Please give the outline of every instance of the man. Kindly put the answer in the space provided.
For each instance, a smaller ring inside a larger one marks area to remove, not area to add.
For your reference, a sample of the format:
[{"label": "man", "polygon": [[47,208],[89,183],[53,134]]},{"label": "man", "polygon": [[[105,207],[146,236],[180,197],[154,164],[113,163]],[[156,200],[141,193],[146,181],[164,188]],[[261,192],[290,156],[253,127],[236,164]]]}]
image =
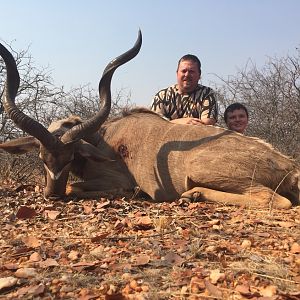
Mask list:
[{"label": "man", "polygon": [[199,124],[214,125],[217,120],[218,109],[215,92],[209,87],[204,86],[198,83],[201,76],[201,63],[197,56],[188,54],[179,59],[176,75],[177,73],[177,84],[171,86],[167,88],[160,90],[155,96],[151,106],[151,110],[155,111],[173,123],[198,125]]},{"label": "man", "polygon": [[239,103],[233,103],[227,107],[224,113],[224,119],[228,129],[244,134],[245,131],[248,125],[249,118],[247,109],[243,104]]}]

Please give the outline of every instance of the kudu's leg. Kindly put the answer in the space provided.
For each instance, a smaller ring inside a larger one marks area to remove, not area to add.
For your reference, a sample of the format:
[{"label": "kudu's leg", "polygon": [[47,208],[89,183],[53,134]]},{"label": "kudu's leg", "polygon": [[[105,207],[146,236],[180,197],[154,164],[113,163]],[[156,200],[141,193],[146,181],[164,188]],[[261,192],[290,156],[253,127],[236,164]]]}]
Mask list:
[{"label": "kudu's leg", "polygon": [[237,194],[219,191],[211,189],[200,187],[195,187],[181,194],[181,198],[186,198],[194,200],[196,198],[204,201],[215,202],[233,205],[253,207],[258,207],[287,209],[292,206],[291,202],[287,199],[281,196],[270,189],[264,187],[261,191],[256,191],[254,192],[248,191],[244,194]]}]

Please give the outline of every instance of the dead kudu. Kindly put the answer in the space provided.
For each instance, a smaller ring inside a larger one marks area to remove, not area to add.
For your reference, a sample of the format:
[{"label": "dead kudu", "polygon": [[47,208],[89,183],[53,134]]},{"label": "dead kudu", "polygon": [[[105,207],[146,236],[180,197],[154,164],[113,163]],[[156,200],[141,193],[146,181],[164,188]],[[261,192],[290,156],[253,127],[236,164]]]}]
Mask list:
[{"label": "dead kudu", "polygon": [[[145,109],[137,109],[120,118],[104,123],[102,118],[99,124],[100,130],[80,135],[77,140],[73,159],[68,169],[61,163],[55,174],[62,169],[65,173],[64,178],[48,176],[45,196],[62,196],[65,191],[67,174],[69,170],[81,177],[83,181],[75,183],[67,188],[67,194],[83,196],[91,192],[112,191],[117,189],[126,190],[132,190],[137,186],[156,201],[170,201],[182,197],[245,206],[284,208],[290,208],[292,204],[299,205],[300,169],[293,160],[273,149],[272,146],[259,139],[242,135],[219,127],[202,125],[196,126],[174,124]],[[54,122],[49,128],[50,131],[61,136],[60,141],[65,139],[64,136],[82,123],[78,117],[71,117],[66,119]],[[1,145],[2,149],[12,152],[28,150],[19,142],[12,141]],[[110,83],[102,86],[100,81],[100,87],[105,91],[101,98],[103,102],[111,101],[104,97],[110,97]],[[47,147],[41,154],[42,158],[47,165],[46,158],[50,151]]]},{"label": "dead kudu", "polygon": [[[106,66],[99,84],[100,107],[99,111],[93,117],[86,121],[78,123],[76,127],[66,123],[64,129],[53,131],[46,129],[43,125],[26,115],[18,109],[15,103],[15,99],[19,87],[20,79],[15,60],[10,52],[0,43],[0,54],[3,59],[6,66],[7,75],[3,98],[3,105],[6,112],[15,125],[31,136],[13,140],[0,144],[0,149],[4,150],[13,154],[18,154],[27,152],[35,148],[39,148],[39,155],[44,163],[47,176],[44,194],[46,198],[53,199],[61,198],[65,195],[67,182],[70,171],[74,171],[80,170],[81,174],[85,174],[89,171],[84,169],[83,165],[87,159],[98,161],[107,161],[107,158],[102,156],[102,152],[90,143],[85,141],[94,140],[93,134],[98,131],[109,115],[111,107],[111,80],[114,73],[117,68],[134,58],[139,53],[142,43],[142,36],[139,30],[137,41],[131,49],[114,59]],[[86,177],[90,179],[89,173]],[[83,167],[83,171],[79,169]]]}]

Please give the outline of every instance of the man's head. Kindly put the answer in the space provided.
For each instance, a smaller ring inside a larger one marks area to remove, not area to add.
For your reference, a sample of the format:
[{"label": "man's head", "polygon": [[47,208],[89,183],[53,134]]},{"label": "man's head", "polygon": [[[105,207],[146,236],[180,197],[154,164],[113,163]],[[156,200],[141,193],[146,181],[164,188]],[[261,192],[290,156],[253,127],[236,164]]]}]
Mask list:
[{"label": "man's head", "polygon": [[228,128],[228,129],[239,132],[240,133],[244,133],[248,125],[248,121],[249,117],[247,108],[242,104],[240,103],[233,103],[227,107],[224,113],[224,119]]},{"label": "man's head", "polygon": [[176,72],[177,76],[177,82],[180,94],[181,93],[189,93],[195,90],[198,84],[201,74],[201,63],[197,56],[189,54],[185,55],[179,60],[177,70]]}]

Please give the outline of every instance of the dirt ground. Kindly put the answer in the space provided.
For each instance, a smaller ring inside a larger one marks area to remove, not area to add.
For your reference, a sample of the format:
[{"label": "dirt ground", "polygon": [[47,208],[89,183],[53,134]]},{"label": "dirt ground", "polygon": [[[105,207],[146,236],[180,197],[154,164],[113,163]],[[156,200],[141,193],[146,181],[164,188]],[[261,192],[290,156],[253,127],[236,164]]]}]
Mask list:
[{"label": "dirt ground", "polygon": [[103,197],[99,199],[91,199],[67,201],[45,201],[42,195],[42,187],[37,185],[18,186],[7,182],[1,182],[0,197],[0,299],[164,299],[300,299],[300,206],[287,210],[270,210],[252,209],[199,202],[195,203],[178,202],[166,203],[153,203],[140,199]]}]

